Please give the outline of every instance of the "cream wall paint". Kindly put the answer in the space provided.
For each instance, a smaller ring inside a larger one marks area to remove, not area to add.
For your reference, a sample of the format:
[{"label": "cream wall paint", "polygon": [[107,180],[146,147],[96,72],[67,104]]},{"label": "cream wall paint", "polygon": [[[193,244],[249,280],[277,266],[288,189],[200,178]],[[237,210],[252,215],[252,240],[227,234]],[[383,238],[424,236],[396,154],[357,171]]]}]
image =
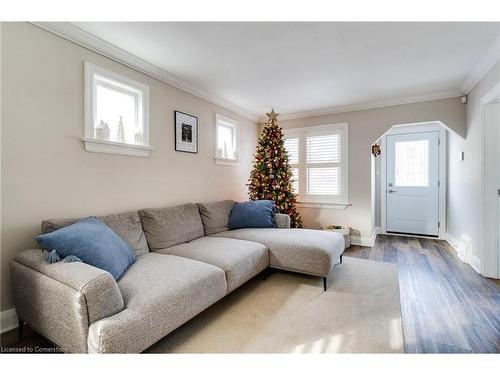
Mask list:
[{"label": "cream wall paint", "polygon": [[372,205],[371,178],[371,145],[378,139],[393,125],[415,123],[439,120],[456,133],[465,136],[465,107],[458,98],[454,98],[378,108],[374,109],[299,119],[280,121],[281,127],[288,128],[347,122],[349,126],[349,200],[352,205],[343,210],[320,208],[300,208],[304,226],[310,228],[318,228],[322,225],[327,224],[347,225],[353,228],[352,235],[355,242],[362,240],[364,242],[369,241],[373,233],[375,226],[376,219],[372,219],[371,209]]},{"label": "cream wall paint", "polygon": [[[481,238],[480,218],[481,214],[481,135],[481,125],[480,102],[482,97],[500,81],[500,62],[498,62],[468,94],[466,130],[466,140],[450,133],[448,140],[448,223],[447,231],[455,240],[462,242],[463,236],[470,237],[471,263],[475,268],[479,267],[481,256],[480,244]],[[459,162],[459,154],[462,150],[465,154],[464,160]]]},{"label": "cream wall paint", "polygon": [[[246,200],[246,186],[258,133],[256,124],[219,107],[117,63],[82,47],[26,23],[4,23],[2,33],[2,144],[2,156],[1,297],[1,311],[13,307],[10,291],[8,265],[13,256],[24,249],[36,247],[34,236],[39,233],[40,221],[45,218],[110,214],[147,207],[159,207],[188,202],[207,201],[228,198]],[[152,153],[148,159],[85,152],[81,140],[84,128],[83,65],[85,60],[148,85],[150,89],[150,113]],[[240,125],[240,167],[218,166],[214,164],[214,118],[216,112],[237,119]],[[180,110],[199,117],[199,155],[174,152],[173,110]]]}]

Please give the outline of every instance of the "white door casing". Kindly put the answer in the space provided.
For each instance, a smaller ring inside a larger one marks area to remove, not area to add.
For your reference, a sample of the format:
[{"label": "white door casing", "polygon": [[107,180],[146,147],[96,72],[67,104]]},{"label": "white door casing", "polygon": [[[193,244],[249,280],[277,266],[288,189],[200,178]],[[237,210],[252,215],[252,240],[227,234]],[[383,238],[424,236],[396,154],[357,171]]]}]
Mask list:
[{"label": "white door casing", "polygon": [[382,193],[386,193],[386,231],[390,232],[439,237],[439,131],[424,132],[387,135],[386,144],[386,185]]},{"label": "white door casing", "polygon": [[500,152],[498,147],[500,139],[500,104],[496,102],[492,102],[483,106],[482,110],[482,114],[484,137],[482,150],[483,154],[482,179],[482,239],[482,247],[480,265],[481,274],[488,277],[496,278],[500,278],[500,196],[499,192],[500,186]]},{"label": "white door casing", "polygon": [[500,126],[500,81],[485,95],[481,99],[480,109],[481,115],[481,130],[482,134],[481,145],[481,217],[480,258],[476,267],[483,276],[494,278],[500,278],[500,211],[500,198],[498,190],[500,185],[500,159],[498,141],[500,138],[499,130]]},{"label": "white door casing", "polygon": [[[497,151],[496,159],[497,181],[497,221],[496,225],[497,237],[497,278],[500,278],[500,171],[500,147],[497,147],[496,151]],[[496,107],[495,110],[496,115],[495,120],[496,124],[495,128],[496,134],[496,144],[500,146],[500,102],[495,104]]]}]

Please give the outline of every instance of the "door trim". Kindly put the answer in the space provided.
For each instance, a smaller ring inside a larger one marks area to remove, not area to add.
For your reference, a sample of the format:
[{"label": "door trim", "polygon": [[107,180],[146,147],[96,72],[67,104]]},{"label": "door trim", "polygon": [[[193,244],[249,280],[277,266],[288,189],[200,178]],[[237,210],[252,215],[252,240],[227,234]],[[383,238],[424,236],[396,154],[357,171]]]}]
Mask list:
[{"label": "door trim", "polygon": [[392,127],[381,139],[381,166],[380,185],[381,233],[389,235],[399,235],[386,232],[386,188],[387,164],[386,166],[387,135],[420,133],[422,132],[435,131],[439,131],[439,179],[440,183],[439,188],[439,234],[438,239],[443,240],[446,238],[446,202],[447,196],[446,188],[447,184],[446,177],[446,170],[447,144],[446,129],[437,121],[435,122],[428,122],[415,124],[399,125]]},{"label": "door trim", "polygon": [[488,166],[491,162],[492,158],[496,158],[496,149],[497,145],[492,146],[488,140],[491,139],[493,130],[486,122],[484,114],[485,106],[493,103],[500,99],[500,83],[497,83],[490,91],[481,98],[480,103],[481,139],[481,190],[480,245],[480,272],[483,276],[496,278],[500,278],[500,270],[498,266],[499,260],[498,247],[497,240],[487,234],[499,231],[497,227],[499,220],[497,217],[497,196],[496,192],[498,179],[497,175],[498,171],[493,170]]}]

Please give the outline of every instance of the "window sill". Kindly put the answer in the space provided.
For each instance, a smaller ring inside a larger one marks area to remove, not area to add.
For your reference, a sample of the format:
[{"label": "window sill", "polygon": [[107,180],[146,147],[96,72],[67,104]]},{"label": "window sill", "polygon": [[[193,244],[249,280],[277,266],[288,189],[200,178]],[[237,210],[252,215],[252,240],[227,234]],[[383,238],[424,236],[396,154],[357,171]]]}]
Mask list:
[{"label": "window sill", "polygon": [[81,139],[85,146],[85,150],[89,152],[104,153],[119,155],[131,156],[138,157],[149,157],[150,153],[153,149],[153,148],[145,146],[126,144],[115,142],[99,140],[87,138],[83,138]]},{"label": "window sill", "polygon": [[301,201],[303,202],[298,201],[300,202],[297,202],[298,207],[307,208],[320,208],[335,209],[342,210],[352,205],[349,203],[342,203],[320,202],[307,202]]},{"label": "window sill", "polygon": [[229,159],[215,158],[215,163],[216,165],[229,166],[235,166],[235,167],[239,165],[239,160],[235,159]]}]

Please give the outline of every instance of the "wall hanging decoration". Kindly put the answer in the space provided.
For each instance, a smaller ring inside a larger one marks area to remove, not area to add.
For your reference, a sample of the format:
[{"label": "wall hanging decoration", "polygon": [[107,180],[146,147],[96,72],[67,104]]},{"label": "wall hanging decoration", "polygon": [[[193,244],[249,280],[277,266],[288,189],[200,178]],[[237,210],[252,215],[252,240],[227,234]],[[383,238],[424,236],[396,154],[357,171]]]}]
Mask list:
[{"label": "wall hanging decoration", "polygon": [[374,157],[378,157],[381,153],[381,148],[379,144],[376,143],[372,145],[372,154]]},{"label": "wall hanging decoration", "polygon": [[174,111],[175,123],[175,150],[178,151],[192,153],[198,153],[198,118],[194,116],[178,111]]}]

